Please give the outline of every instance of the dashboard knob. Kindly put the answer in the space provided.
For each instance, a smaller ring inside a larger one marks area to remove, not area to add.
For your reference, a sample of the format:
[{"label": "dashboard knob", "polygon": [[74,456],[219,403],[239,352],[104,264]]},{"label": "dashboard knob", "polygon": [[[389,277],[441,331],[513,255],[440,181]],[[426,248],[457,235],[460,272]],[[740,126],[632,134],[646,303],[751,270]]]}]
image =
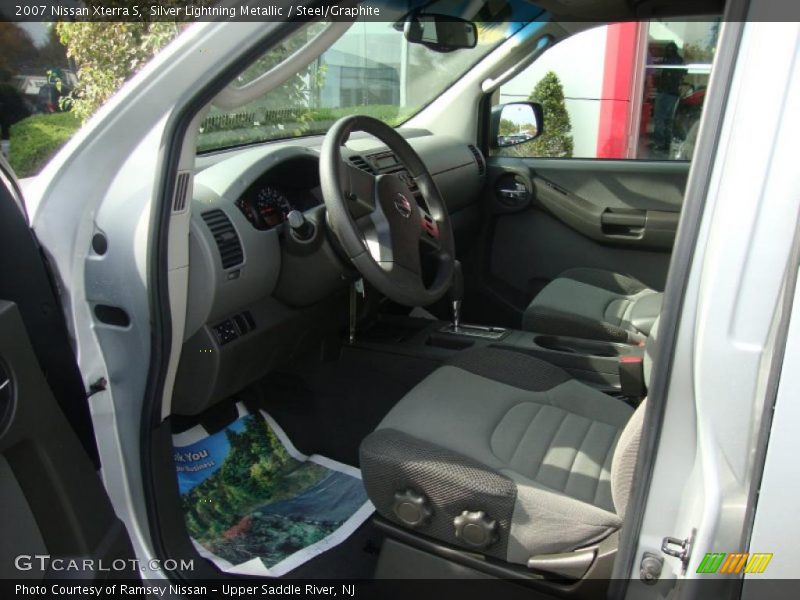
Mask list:
[{"label": "dashboard knob", "polygon": [[297,239],[301,241],[308,241],[313,236],[314,230],[313,224],[307,221],[303,213],[297,210],[291,210],[288,214],[285,220]]}]

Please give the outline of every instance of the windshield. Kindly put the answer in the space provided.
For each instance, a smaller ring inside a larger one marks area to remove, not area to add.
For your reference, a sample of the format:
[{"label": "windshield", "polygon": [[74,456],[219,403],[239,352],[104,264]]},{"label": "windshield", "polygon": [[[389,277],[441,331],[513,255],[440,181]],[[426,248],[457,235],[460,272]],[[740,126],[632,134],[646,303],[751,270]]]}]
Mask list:
[{"label": "windshield", "polygon": [[[419,44],[409,44],[403,35],[402,24],[410,3],[387,0],[374,0],[363,4],[379,8],[382,21],[357,20],[343,36],[308,66],[284,84],[245,106],[227,111],[213,107],[201,125],[198,146],[198,152],[212,151],[244,144],[323,133],[340,117],[353,114],[365,114],[379,119],[393,126],[399,125],[425,107],[493,49],[543,12],[524,0],[477,2],[440,1],[426,4],[425,11],[461,17],[473,21],[479,30],[476,47],[441,53]],[[233,85],[243,85],[257,78],[315,37],[326,25],[317,23],[300,30],[263,55],[238,77]]]}]

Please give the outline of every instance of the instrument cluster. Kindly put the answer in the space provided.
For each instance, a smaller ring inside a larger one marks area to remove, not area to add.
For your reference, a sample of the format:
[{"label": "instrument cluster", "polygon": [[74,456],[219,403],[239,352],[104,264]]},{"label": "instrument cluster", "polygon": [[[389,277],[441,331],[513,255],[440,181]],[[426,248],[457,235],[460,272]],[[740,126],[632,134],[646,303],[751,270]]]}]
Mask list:
[{"label": "instrument cluster", "polygon": [[285,193],[276,187],[269,185],[255,187],[244,194],[236,201],[236,205],[255,228],[262,230],[269,229],[283,223],[291,211],[295,208]]}]

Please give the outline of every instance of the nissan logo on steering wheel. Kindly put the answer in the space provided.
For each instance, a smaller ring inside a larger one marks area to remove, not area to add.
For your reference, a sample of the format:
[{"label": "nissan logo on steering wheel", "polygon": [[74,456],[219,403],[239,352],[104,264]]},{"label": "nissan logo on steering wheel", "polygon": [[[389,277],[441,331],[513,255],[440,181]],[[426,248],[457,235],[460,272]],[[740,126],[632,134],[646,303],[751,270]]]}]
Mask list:
[{"label": "nissan logo on steering wheel", "polygon": [[412,206],[410,202],[406,197],[406,196],[398,192],[394,200],[394,204],[398,212],[405,218],[410,218],[412,211]]}]

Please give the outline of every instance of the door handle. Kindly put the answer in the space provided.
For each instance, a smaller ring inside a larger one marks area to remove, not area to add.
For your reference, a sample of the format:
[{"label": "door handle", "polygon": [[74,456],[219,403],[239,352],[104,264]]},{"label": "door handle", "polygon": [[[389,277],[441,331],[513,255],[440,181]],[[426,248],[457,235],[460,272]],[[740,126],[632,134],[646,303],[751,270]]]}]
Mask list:
[{"label": "door handle", "polygon": [[633,228],[638,227],[645,227],[646,223],[646,212],[642,210],[635,210],[613,211],[606,209],[601,216],[601,224],[604,226],[620,226]]},{"label": "door handle", "polygon": [[531,194],[529,187],[519,175],[513,173],[509,173],[502,176],[495,184],[495,192],[497,201],[503,208],[517,210],[527,207],[530,200]]},{"label": "door handle", "polygon": [[497,192],[502,198],[513,201],[521,201],[526,200],[529,194],[528,190],[510,189],[502,189]]},{"label": "door handle", "polygon": [[602,234],[612,237],[642,238],[646,225],[647,217],[645,210],[627,209],[613,211],[606,209],[600,216]]}]

